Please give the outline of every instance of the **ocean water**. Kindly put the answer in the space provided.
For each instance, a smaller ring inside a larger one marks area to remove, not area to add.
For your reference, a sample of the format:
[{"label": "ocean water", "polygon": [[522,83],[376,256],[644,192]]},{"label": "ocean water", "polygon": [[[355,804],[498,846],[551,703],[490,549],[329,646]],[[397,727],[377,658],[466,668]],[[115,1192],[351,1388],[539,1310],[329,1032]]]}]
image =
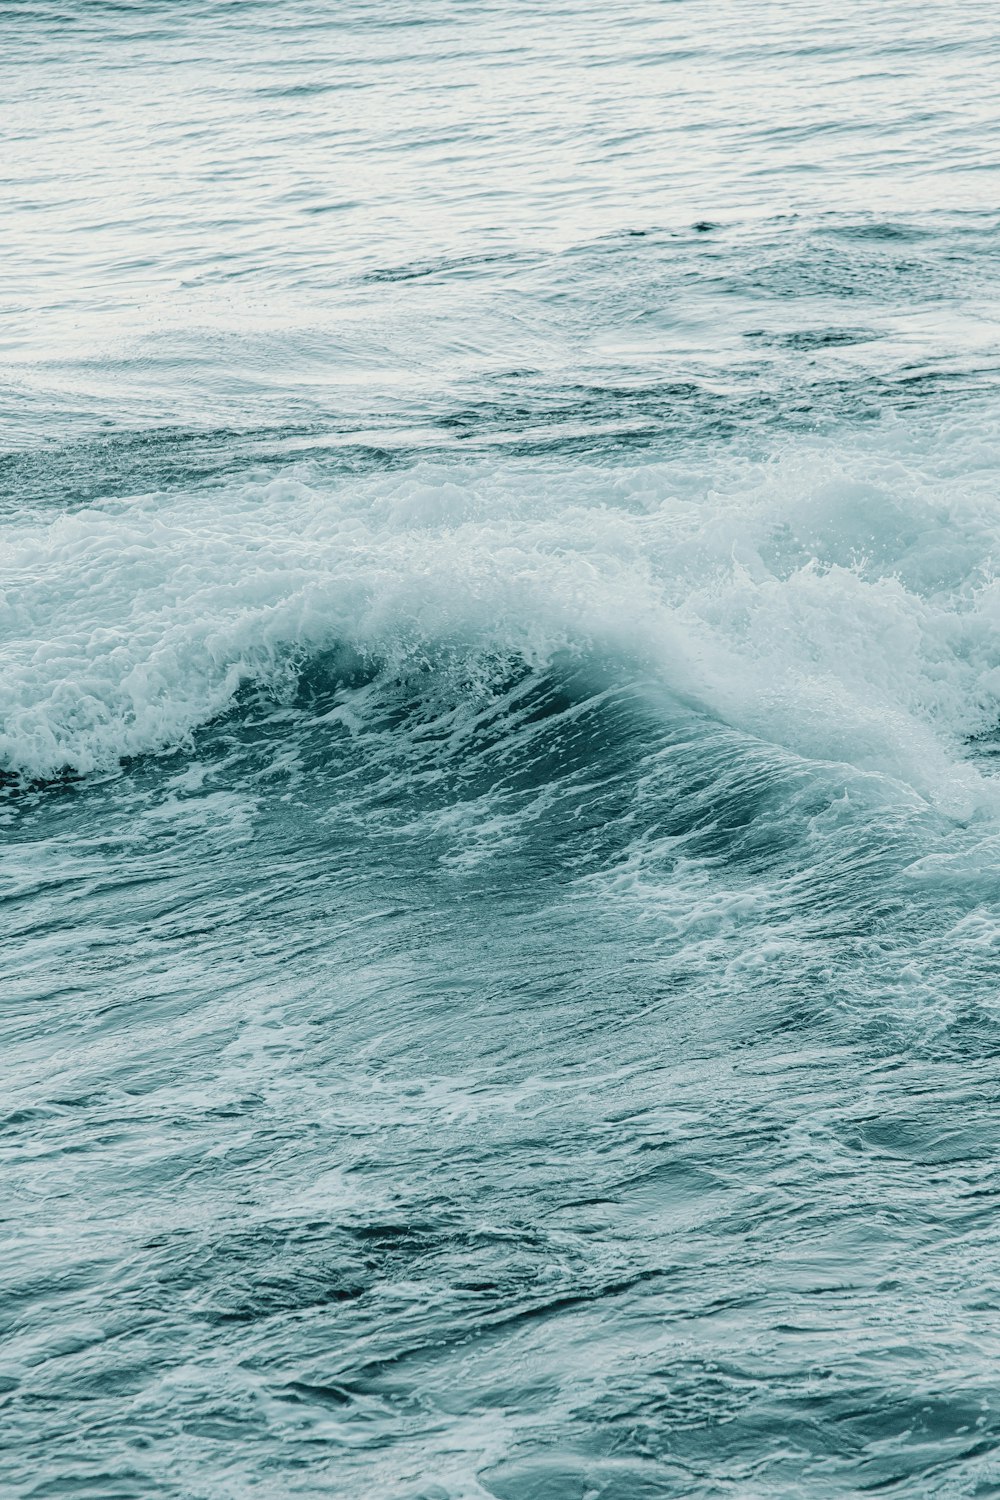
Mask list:
[{"label": "ocean water", "polygon": [[31,1500],[535,1500],[1000,1495],[1000,74],[996,9],[980,0],[787,1],[571,0],[0,0],[0,1214],[0,1494]]}]

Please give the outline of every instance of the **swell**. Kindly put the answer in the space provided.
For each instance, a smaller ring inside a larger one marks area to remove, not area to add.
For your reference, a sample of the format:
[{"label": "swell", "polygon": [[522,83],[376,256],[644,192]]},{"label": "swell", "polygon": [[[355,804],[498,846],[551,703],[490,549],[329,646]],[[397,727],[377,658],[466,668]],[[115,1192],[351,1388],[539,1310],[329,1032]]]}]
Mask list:
[{"label": "swell", "polygon": [[[144,488],[199,482],[255,464],[272,468],[306,454],[350,471],[491,447],[527,456],[643,455],[658,445],[740,438],[760,443],[822,424],[866,422],[934,400],[978,401],[995,379],[996,353],[988,329],[997,271],[995,222],[983,212],[876,215],[813,212],[762,218],[742,212],[717,221],[646,223],[553,247],[529,232],[509,251],[441,254],[428,262],[391,264],[390,248],[364,236],[332,265],[327,236],[286,264],[284,243],[260,250],[250,266],[191,267],[194,286],[165,328],[133,320],[135,298],[166,293],[156,282],[157,249],[136,260],[137,287],[119,278],[105,288],[115,318],[77,331],[77,261],[67,262],[65,285],[47,278],[45,306],[36,305],[30,256],[21,271],[22,291],[10,320],[13,384],[0,398],[0,424],[8,436],[0,477],[12,503],[71,503],[108,494]],[[283,315],[272,323],[216,305],[234,274],[253,283],[267,259]],[[292,190],[294,211],[313,223],[313,190]],[[141,237],[146,221],[138,212],[128,228]]]},{"label": "swell", "polygon": [[[559,383],[538,370],[506,371],[417,413],[400,408],[360,423],[348,414],[262,426],[117,426],[56,442],[14,447],[0,453],[0,517],[17,519],[26,512],[67,512],[153,490],[172,491],[215,484],[254,483],[305,463],[329,482],[384,473],[427,463],[460,464],[492,450],[501,462],[521,458],[571,462],[655,463],[666,447],[702,453],[720,440],[737,441],[742,450],[848,422],[870,424],[891,414],[901,418],[944,395],[952,412],[979,407],[996,374],[989,360],[956,368],[943,357],[884,373],[787,372],[757,362],[740,390],[738,371],[729,390],[719,391],[706,379]],[[876,342],[882,335],[864,327],[823,327],[787,332],[752,329],[743,336],[754,350],[817,354]]]}]

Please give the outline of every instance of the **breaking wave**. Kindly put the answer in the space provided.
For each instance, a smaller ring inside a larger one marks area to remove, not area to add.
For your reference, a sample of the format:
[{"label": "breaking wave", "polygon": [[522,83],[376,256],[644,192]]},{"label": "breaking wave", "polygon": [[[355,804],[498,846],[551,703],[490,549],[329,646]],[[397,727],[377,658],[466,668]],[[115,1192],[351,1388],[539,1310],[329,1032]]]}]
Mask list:
[{"label": "breaking wave", "polygon": [[301,466],[279,478],[92,504],[49,521],[31,517],[9,527],[3,564],[0,753],[7,771],[34,778],[106,769],[121,759],[183,746],[201,726],[233,710],[248,685],[286,696],[313,657],[334,653],[349,684],[352,672],[427,683],[457,696],[481,694],[512,673],[568,660],[626,676],[645,675],[686,706],[808,758],[838,762],[901,779],[942,810],[966,816],[993,791],[966,755],[968,740],[990,733],[1000,717],[1000,592],[992,561],[1000,536],[990,467],[1000,459],[996,435],[970,421],[914,425],[892,420],[867,431],[790,441],[767,460],[729,454],[619,468],[531,463],[422,464],[388,475],[330,481]]}]

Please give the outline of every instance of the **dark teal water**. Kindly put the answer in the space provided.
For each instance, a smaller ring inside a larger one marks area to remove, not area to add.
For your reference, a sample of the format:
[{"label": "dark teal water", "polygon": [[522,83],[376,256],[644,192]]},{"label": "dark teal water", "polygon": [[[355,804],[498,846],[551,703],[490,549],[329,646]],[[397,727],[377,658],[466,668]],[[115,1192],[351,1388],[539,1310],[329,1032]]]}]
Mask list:
[{"label": "dark teal water", "polygon": [[0,840],[0,1493],[23,1500],[276,1500],[323,1496],[490,1500],[999,1495],[1000,803],[1000,483],[997,31],[991,7],[969,4],[518,5],[12,1],[0,5]]}]

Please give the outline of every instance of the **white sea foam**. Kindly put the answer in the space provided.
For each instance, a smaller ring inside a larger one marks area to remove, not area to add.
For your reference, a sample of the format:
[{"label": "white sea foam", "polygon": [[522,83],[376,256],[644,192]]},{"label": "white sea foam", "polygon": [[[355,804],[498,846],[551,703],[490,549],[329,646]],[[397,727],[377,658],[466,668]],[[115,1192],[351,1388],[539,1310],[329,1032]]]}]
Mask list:
[{"label": "white sea foam", "polygon": [[0,609],[0,757],[7,768],[33,776],[106,767],[124,757],[186,743],[197,728],[231,707],[242,684],[289,682],[309,656],[341,644],[396,674],[428,668],[455,673],[456,685],[488,677],[499,662],[543,668],[561,653],[621,660],[621,670],[650,672],[670,690],[737,727],[813,758],[840,761],[900,778],[953,813],[968,812],[986,788],[963,758],[963,740],[989,729],[1000,716],[1000,588],[991,567],[1000,532],[981,430],[956,426],[918,432],[889,423],[867,436],[790,441],[767,463],[707,453],[703,463],[661,463],[617,470],[510,462],[489,467],[423,465],[387,476],[322,483],[304,470],[280,479],[213,490],[137,497],[7,529]]}]

